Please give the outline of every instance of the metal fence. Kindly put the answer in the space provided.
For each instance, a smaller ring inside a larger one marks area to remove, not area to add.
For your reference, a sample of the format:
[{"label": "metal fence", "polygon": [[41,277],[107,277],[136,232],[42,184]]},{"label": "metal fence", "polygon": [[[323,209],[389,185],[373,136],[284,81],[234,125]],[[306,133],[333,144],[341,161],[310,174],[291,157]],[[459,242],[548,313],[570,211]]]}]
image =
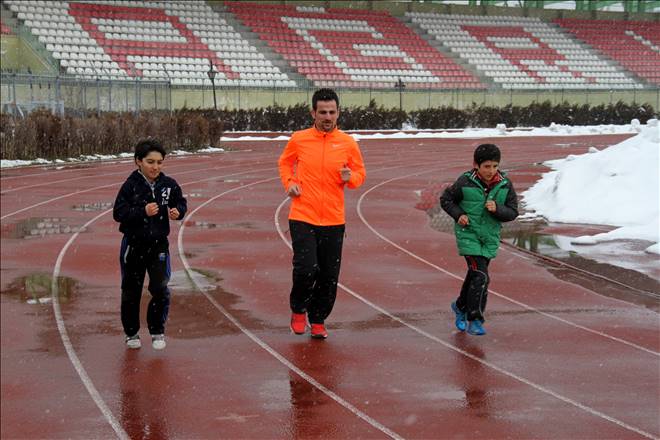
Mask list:
[{"label": "metal fence", "polygon": [[171,87],[167,82],[137,81],[84,80],[68,77],[16,74],[5,74],[0,75],[0,107],[3,112],[18,114],[29,112],[36,108],[45,107],[59,114],[66,112],[76,113],[114,111],[138,112],[142,110],[163,109],[172,110]]},{"label": "metal fence", "polygon": [[[213,108],[215,104],[220,109],[251,109],[279,105],[285,107],[302,103],[308,105],[313,92],[317,87],[310,83],[300,87],[290,88],[183,86],[174,86],[167,82],[136,80],[83,80],[71,77],[2,73],[0,77],[0,108],[3,112],[23,114],[39,107],[46,107],[57,113],[78,113],[116,111],[135,112],[157,109],[170,111],[182,108]],[[501,107],[511,104],[524,106],[534,102],[543,102],[599,105],[619,102],[649,104],[656,109],[660,108],[660,88],[652,88],[625,90],[618,89],[546,90],[527,90],[521,91],[500,89],[482,90],[433,90],[397,89],[393,83],[392,89],[337,89],[343,107],[367,106],[372,101],[386,108],[400,108],[406,111],[445,106],[462,109],[474,104]]]}]

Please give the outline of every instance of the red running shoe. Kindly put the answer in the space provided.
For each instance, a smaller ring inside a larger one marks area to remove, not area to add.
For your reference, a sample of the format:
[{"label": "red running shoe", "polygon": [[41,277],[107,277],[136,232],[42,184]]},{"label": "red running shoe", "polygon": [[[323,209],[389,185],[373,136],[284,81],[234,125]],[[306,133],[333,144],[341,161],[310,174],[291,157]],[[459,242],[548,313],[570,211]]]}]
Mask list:
[{"label": "red running shoe", "polygon": [[321,339],[325,339],[329,336],[325,328],[324,324],[311,324],[311,337],[314,338]]},{"label": "red running shoe", "polygon": [[292,313],[291,321],[290,326],[292,332],[299,335],[304,334],[307,324],[307,319],[305,313]]}]

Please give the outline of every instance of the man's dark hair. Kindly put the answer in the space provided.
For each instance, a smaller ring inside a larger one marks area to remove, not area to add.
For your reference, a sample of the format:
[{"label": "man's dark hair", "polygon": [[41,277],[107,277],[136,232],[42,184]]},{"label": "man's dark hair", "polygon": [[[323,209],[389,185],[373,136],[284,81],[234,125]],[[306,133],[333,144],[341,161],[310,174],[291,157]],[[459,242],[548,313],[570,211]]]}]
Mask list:
[{"label": "man's dark hair", "polygon": [[146,139],[138,142],[135,148],[135,154],[134,156],[136,160],[141,160],[145,158],[150,152],[155,151],[160,153],[165,158],[166,153],[164,148],[160,142],[154,139]]},{"label": "man's dark hair", "polygon": [[330,101],[334,100],[337,104],[337,108],[339,108],[339,98],[335,91],[331,89],[327,88],[323,88],[318,90],[313,94],[312,101],[312,106],[313,110],[317,110],[317,101]]},{"label": "man's dark hair", "polygon": [[481,165],[484,162],[489,160],[499,163],[501,158],[501,153],[499,149],[496,145],[492,144],[481,144],[475,149],[474,154],[474,161],[477,165]]}]

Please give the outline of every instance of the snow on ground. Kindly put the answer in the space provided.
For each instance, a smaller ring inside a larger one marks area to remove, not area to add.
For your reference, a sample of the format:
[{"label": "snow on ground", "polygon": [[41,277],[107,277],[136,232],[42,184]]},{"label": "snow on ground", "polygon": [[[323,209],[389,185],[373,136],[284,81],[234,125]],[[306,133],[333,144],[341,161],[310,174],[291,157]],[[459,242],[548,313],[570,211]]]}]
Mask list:
[{"label": "snow on ground", "polygon": [[[96,161],[128,158],[132,159],[134,156],[134,152],[125,152],[117,155],[104,155],[100,154],[92,155],[84,155],[77,158],[70,158],[66,160],[59,159],[51,161],[40,158],[33,160],[0,160],[0,168],[8,168],[31,165],[37,165],[42,164],[46,165],[51,164],[68,164],[72,163]],[[218,152],[226,151],[223,148],[207,147],[196,151],[199,153]],[[169,153],[172,155],[182,155],[193,154],[193,153],[182,150],[174,150]]]},{"label": "snow on ground", "polygon": [[[552,124],[548,127],[536,128],[521,128],[507,129],[504,124],[498,124],[495,129],[467,128],[463,130],[419,130],[415,133],[407,133],[397,130],[382,130],[378,133],[372,134],[365,134],[353,133],[352,136],[357,140],[367,139],[438,138],[472,138],[530,136],[558,136],[575,135],[580,136],[602,134],[622,134],[639,132],[641,127],[638,120],[633,120],[631,124],[619,125],[575,126]],[[0,160],[0,168],[5,168],[41,164],[51,164],[113,159],[133,157],[133,153],[127,152],[116,155],[97,155],[51,161],[44,159],[37,159],[29,161],[23,160]],[[221,136],[221,142],[244,141],[286,141],[291,137],[283,135],[274,137],[243,135],[239,132],[234,132],[232,136]],[[210,152],[225,151],[221,148],[208,147],[197,152]],[[191,154],[181,150],[171,152],[172,155]],[[411,126],[404,129],[415,130]]]},{"label": "snow on ground", "polygon": [[619,227],[612,231],[591,236],[576,237],[571,243],[584,245],[619,239],[641,239],[655,244],[645,251],[658,253],[658,243],[660,239],[660,184],[659,180],[660,156],[660,129],[657,119],[652,119],[644,126],[639,126],[639,134],[620,143],[602,150],[592,149],[584,155],[570,155],[563,159],[545,162],[553,171],[547,173],[532,187],[522,194],[525,207],[553,222],[609,225]]},{"label": "snow on ground", "polygon": [[[660,143],[660,128],[657,120],[653,119],[643,126],[636,119],[625,125],[572,126],[553,124],[549,127],[508,129],[501,123],[495,129],[435,130],[421,130],[415,133],[407,133],[395,130],[387,130],[373,134],[352,133],[356,139],[447,138],[482,138],[524,136],[554,136],[639,133],[625,141],[600,151],[594,148],[584,155],[571,155],[562,160],[549,161],[545,164],[554,170],[547,173],[531,188],[523,194],[523,201],[527,209],[535,212],[527,216],[542,216],[553,222],[613,225],[619,227],[611,232],[565,240],[558,238],[557,242],[587,256],[599,252],[584,245],[620,239],[635,239],[654,243],[644,249],[649,253],[660,254],[660,185],[659,181],[660,167],[659,155]],[[242,141],[286,141],[290,136],[264,137],[232,133],[235,137],[223,136],[221,142]],[[52,162],[42,159],[31,161],[1,161],[0,168],[39,164],[67,163],[63,161]],[[104,156],[100,155],[71,159],[67,162],[73,162],[134,157],[132,153],[124,153],[117,156]],[[198,151],[203,153],[225,151],[221,148],[208,148]],[[172,155],[191,154],[184,151],[173,151]]]},{"label": "snow on ground", "polygon": [[[361,134],[360,132],[377,130],[356,130],[352,135],[356,140],[371,139],[397,139],[410,138],[414,139],[429,138],[464,138],[475,139],[489,137],[543,136],[568,136],[573,135],[578,136],[602,134],[617,134],[638,133],[642,127],[636,119],[629,124],[619,125],[573,126],[557,124],[552,123],[549,127],[534,128],[530,127],[521,127],[510,129],[503,124],[497,124],[496,128],[475,128],[440,130],[418,130],[413,127],[405,126],[404,131],[398,130],[378,130],[378,133],[368,134]],[[268,137],[254,136],[235,136],[240,133],[234,133],[230,136],[223,136],[220,140],[224,142],[239,141],[269,141],[276,140],[287,141],[289,136]],[[406,130],[415,131],[415,133],[405,133]]]}]

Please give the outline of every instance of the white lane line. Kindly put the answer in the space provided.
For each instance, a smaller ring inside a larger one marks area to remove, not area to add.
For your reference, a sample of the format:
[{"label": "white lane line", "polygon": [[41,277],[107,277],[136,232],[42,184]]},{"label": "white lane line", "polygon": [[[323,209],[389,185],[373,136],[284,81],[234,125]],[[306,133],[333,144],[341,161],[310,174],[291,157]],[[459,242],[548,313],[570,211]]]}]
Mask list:
[{"label": "white lane line", "polygon": [[82,170],[91,170],[97,168],[116,166],[124,166],[127,162],[132,163],[133,157],[127,157],[125,158],[115,158],[110,160],[104,161],[74,162],[45,164],[27,165],[25,166],[2,168],[2,171],[17,171],[32,170],[41,168],[42,172],[27,174],[20,174],[8,176],[0,176],[0,181],[10,180],[22,178],[31,178],[48,175],[60,175],[73,172],[81,172],[80,166],[89,165]]},{"label": "white lane line", "polygon": [[[126,173],[125,169],[124,170],[109,173],[74,177],[63,179],[50,181],[48,180],[33,184],[0,191],[0,195],[3,195],[17,191],[38,187],[60,183],[80,180],[85,179],[97,179],[108,176],[119,175]],[[176,166],[172,164],[167,168],[171,171],[184,167],[190,166],[191,164],[183,163],[179,159]],[[270,152],[253,156],[249,159],[256,159],[270,156]],[[90,167],[90,168],[82,170],[79,169],[67,170],[61,172],[76,171],[92,171],[95,169]],[[38,176],[42,174],[48,174],[50,173],[41,173],[41,174],[37,174],[22,176],[13,176],[12,178],[35,176]],[[125,161],[121,165],[125,168],[127,163],[133,163],[132,159]],[[176,172],[177,176],[195,170]],[[187,158],[187,156],[176,156],[172,159],[183,158]]]},{"label": "white lane line", "polygon": [[[564,402],[583,410],[588,413],[611,422],[621,427],[637,433],[651,439],[657,438],[651,434],[592,408],[588,406],[564,396],[505,369],[471,354],[421,329],[394,315],[382,307],[368,300],[343,284],[338,282],[338,286],[357,299],[372,308],[393,320],[407,327],[417,333],[454,351],[480,363],[496,371],[546,394],[550,395]],[[276,228],[281,238],[290,249],[292,245],[286,238],[279,224],[279,213],[281,209],[287,202],[287,197],[278,207],[275,213],[274,219]]]},{"label": "white lane line", "polygon": [[[362,203],[367,194],[381,186],[390,182],[433,171],[428,169],[427,171],[419,172],[386,180],[372,187],[363,193],[359,199],[357,205],[357,209],[358,215],[363,223],[376,235],[384,241],[417,260],[443,273],[460,281],[463,281],[463,277],[448,271],[434,264],[390,240],[372,227],[362,214]],[[636,349],[660,357],[660,353],[634,343],[608,334],[600,331],[589,328],[552,314],[548,313],[516,300],[494,290],[488,289],[492,294],[526,309],[579,329],[623,344]]]},{"label": "white lane line", "polygon": [[[86,193],[92,191],[109,187],[121,185],[124,181],[119,181],[114,183],[81,190],[66,194],[43,201],[15,211],[0,217],[0,221],[18,214],[49,203],[76,195]],[[211,170],[219,170],[242,165],[246,165],[242,163],[235,163],[224,166],[191,170],[173,174],[173,176],[178,176],[195,172],[201,172]],[[259,161],[257,162],[252,162],[248,165],[252,166],[264,163],[264,162]],[[236,175],[244,174],[246,173],[237,173],[225,177]],[[214,177],[204,180],[212,180],[219,177]],[[261,169],[253,171],[263,171]],[[271,157],[264,154],[267,158]],[[401,165],[398,167],[407,166],[405,165]],[[196,181],[195,183],[202,182],[200,181]],[[252,160],[254,157],[248,158]]]},{"label": "white lane line", "polygon": [[[29,178],[46,175],[61,174],[81,171],[80,166],[82,165],[89,166],[84,170],[90,170],[98,168],[116,166],[125,166],[126,163],[134,163],[132,155],[127,157],[118,157],[109,159],[95,160],[84,162],[76,162],[56,163],[38,164],[15,167],[10,167],[2,168],[2,172],[29,170],[40,168],[44,172],[28,174],[23,174],[7,176],[0,176],[0,181],[22,178]],[[171,161],[182,162],[188,159],[194,160],[200,157],[218,154],[219,155],[235,155],[248,152],[253,152],[253,150],[229,150],[231,151],[192,153],[194,154],[176,155],[170,153],[168,163]],[[259,154],[271,154],[268,152],[259,152]]]},{"label": "white lane line", "polygon": [[56,184],[58,183],[69,182],[85,179],[89,179],[93,178],[95,179],[122,174],[122,175],[126,175],[126,170],[98,175],[81,176],[72,178],[50,181],[44,182],[13,188],[6,190],[0,192],[0,195],[3,195],[22,190],[38,187]]},{"label": "white lane line", "polygon": [[[111,426],[119,438],[128,440],[130,438],[123,429],[106,404],[87,373],[76,353],[70,340],[61,311],[59,300],[59,290],[57,280],[61,271],[61,265],[64,257],[68,249],[80,234],[80,232],[103,216],[114,210],[110,209],[99,214],[84,224],[78,232],[74,233],[63,247],[59,253],[54,267],[51,285],[51,297],[57,328],[69,359],[91,397],[107,421]],[[198,183],[213,179],[222,178],[259,171],[267,171],[272,169],[272,167],[262,169],[247,171],[220,176],[183,183],[182,185]]]},{"label": "white lane line", "polygon": [[[57,258],[53,272],[51,284],[51,295],[54,314],[60,336],[68,356],[83,384],[108,423],[109,423],[119,438],[128,440],[130,438],[105,403],[86,371],[78,357],[71,343],[63,318],[59,302],[58,279],[60,272],[62,261],[69,247],[81,232],[76,232],[70,238],[61,250]],[[87,227],[101,217],[113,211],[110,209],[101,213],[83,225],[83,229]]]},{"label": "white lane line", "polygon": [[215,308],[219,311],[243,333],[264,350],[288,368],[336,402],[348,410],[353,414],[393,439],[402,439],[402,437],[361,411],[356,407],[326,387],[292,363],[285,357],[274,349],[244,326],[219,303],[197,284],[196,278],[193,273],[185,255],[183,247],[183,235],[185,228],[185,222],[189,220],[197,211],[218,198],[232,192],[244,189],[259,184],[268,182],[279,179],[279,177],[273,177],[248,184],[223,192],[217,195],[203,203],[187,215],[179,230],[177,242],[179,255],[185,269],[198,291],[202,293]]},{"label": "white lane line", "polygon": [[116,182],[111,184],[99,186],[66,194],[43,201],[29,206],[10,213],[0,217],[0,220],[3,220],[7,218],[15,215],[52,202],[73,196],[75,195],[84,193],[99,189],[120,185],[120,184],[124,182]]},{"label": "white lane line", "polygon": [[[110,187],[119,186],[125,181],[123,180],[111,184],[99,186],[73,192],[49,199],[29,206],[10,213],[0,217],[0,221],[7,218],[43,205],[51,203],[55,201],[81,194],[96,190]],[[211,170],[218,170],[238,166],[233,164],[222,167],[215,167],[191,170],[173,174],[173,176],[178,176],[191,173],[205,172]],[[254,171],[260,171],[273,168],[270,168],[262,169],[236,173],[223,176],[216,176],[195,182],[195,183],[227,177],[245,174]],[[257,162],[258,165],[261,162]]]}]

